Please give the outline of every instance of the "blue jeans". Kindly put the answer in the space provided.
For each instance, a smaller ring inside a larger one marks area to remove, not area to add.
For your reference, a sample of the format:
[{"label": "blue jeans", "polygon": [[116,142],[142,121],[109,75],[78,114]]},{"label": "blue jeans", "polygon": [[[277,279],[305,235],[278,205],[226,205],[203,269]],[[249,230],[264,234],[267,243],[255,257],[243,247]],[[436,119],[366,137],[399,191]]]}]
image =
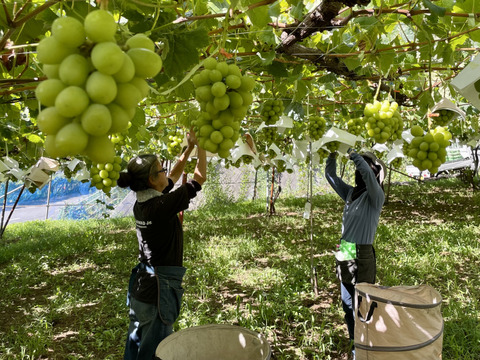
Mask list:
[{"label": "blue jeans", "polygon": [[142,302],[132,297],[130,300],[131,301],[129,314],[130,322],[124,356],[124,360],[150,360],[154,359],[155,352],[158,345],[161,341],[173,332],[173,325],[167,325],[163,323],[158,314],[158,309],[156,305]]}]

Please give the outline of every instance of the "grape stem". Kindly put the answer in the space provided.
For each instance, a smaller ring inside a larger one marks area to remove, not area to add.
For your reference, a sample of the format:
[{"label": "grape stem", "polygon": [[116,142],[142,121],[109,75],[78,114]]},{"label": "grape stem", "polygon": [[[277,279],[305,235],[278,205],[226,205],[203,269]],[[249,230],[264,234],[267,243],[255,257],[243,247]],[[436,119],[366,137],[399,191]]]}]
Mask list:
[{"label": "grape stem", "polygon": [[380,77],[379,80],[377,90],[374,97],[374,100],[377,100],[380,90],[381,86],[382,79]]},{"label": "grape stem", "polygon": [[108,0],[97,0],[98,5],[101,10],[108,10]]}]

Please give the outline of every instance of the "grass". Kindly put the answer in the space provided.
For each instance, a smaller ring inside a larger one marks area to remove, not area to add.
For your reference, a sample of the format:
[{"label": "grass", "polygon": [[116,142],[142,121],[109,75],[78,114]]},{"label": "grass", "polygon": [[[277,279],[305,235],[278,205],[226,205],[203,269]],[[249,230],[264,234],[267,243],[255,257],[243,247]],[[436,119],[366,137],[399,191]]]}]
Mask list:
[{"label": "grass", "polygon": [[[264,334],[272,346],[272,359],[347,359],[348,343],[334,270],[332,253],[340,235],[343,204],[337,196],[329,194],[313,198],[313,229],[303,217],[305,199],[280,197],[276,204],[276,214],[268,216],[264,201],[234,203],[227,202],[185,213],[185,293],[181,315],[175,326],[177,330],[202,324],[223,323],[239,325]],[[136,263],[137,246],[133,218],[107,220],[43,221],[10,225],[0,243],[0,282],[3,292],[0,298],[0,359],[121,359],[128,321],[125,297],[130,270]],[[376,240],[378,263],[378,283],[387,286],[429,284],[443,295],[442,313],[445,321],[443,348],[443,359],[477,359],[480,352],[480,241],[480,197],[456,179],[393,186],[382,214]],[[311,258],[317,273],[318,295],[314,294],[311,282]]]}]

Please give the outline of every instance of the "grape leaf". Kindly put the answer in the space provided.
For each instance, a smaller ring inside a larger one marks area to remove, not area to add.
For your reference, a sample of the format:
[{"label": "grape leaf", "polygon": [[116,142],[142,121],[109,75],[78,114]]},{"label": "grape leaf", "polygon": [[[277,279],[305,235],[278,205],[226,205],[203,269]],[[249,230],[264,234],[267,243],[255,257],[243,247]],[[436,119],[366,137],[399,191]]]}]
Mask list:
[{"label": "grape leaf", "polygon": [[180,75],[191,67],[199,62],[199,49],[210,44],[210,40],[207,31],[203,28],[199,28],[191,31],[188,30],[171,33],[166,36],[169,46],[169,52],[163,64],[165,73],[170,76],[176,77]]},{"label": "grape leaf", "polygon": [[257,52],[257,55],[260,60],[262,65],[269,65],[272,63],[276,56],[276,52],[275,51],[272,51],[268,52]]},{"label": "grape leaf", "polygon": [[361,66],[362,61],[363,57],[363,54],[359,55],[346,57],[343,61],[344,63],[350,71],[352,71],[356,69],[357,67]]},{"label": "grape leaf", "polygon": [[268,8],[264,6],[260,7],[258,7],[247,11],[247,14],[251,21],[253,25],[262,28],[268,25],[268,24],[271,20],[271,19],[269,15]]},{"label": "grape leaf", "polygon": [[285,65],[281,63],[277,62],[272,62],[267,68],[268,73],[269,73],[275,77],[279,78],[282,77],[288,77],[289,75],[288,71]]},{"label": "grape leaf", "polygon": [[305,10],[305,6],[303,3],[303,1],[297,1],[296,4],[292,4],[290,11],[290,15],[294,18],[296,19],[300,19],[304,16],[302,15]]},{"label": "grape leaf", "polygon": [[436,16],[440,16],[441,17],[445,16],[446,8],[441,7],[434,4],[431,1],[427,0],[423,0],[424,5]]},{"label": "grape leaf", "polygon": [[309,88],[308,86],[309,82],[302,80],[297,80],[295,84],[295,89],[294,100],[298,101],[302,101],[304,98],[308,93]]}]

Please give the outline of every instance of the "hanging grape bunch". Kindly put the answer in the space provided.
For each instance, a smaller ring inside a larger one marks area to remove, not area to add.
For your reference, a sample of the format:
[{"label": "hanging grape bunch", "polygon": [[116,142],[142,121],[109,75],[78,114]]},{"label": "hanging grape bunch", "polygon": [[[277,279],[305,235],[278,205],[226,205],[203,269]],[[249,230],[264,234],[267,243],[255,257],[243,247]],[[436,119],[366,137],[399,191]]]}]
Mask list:
[{"label": "hanging grape bunch", "polygon": [[99,9],[91,12],[86,16],[83,23],[72,17],[60,17],[54,20],[51,31],[52,35],[41,40],[37,48],[37,57],[47,78],[39,84],[36,90],[36,97],[44,107],[38,115],[37,124],[40,130],[46,135],[45,150],[51,157],[59,157],[85,155],[93,161],[99,163],[112,162],[115,154],[114,146],[108,135],[125,131],[135,113],[137,104],[148,95],[149,87],[144,78],[154,77],[162,69],[162,61],[159,55],[154,52],[155,47],[153,41],[143,34],[132,35],[122,47],[114,41],[118,23],[108,11]]},{"label": "hanging grape bunch", "polygon": [[93,163],[90,172],[91,182],[91,186],[103,191],[105,194],[109,195],[112,188],[117,186],[117,181],[119,177],[119,174],[122,169],[122,158],[118,156],[115,156],[112,163]]},{"label": "hanging grape bunch", "polygon": [[189,158],[185,164],[184,173],[189,174],[193,174],[195,170],[196,164],[196,159],[194,158]]},{"label": "hanging grape bunch", "polygon": [[352,118],[354,119],[349,119],[347,122],[347,131],[351,134],[356,136],[360,136],[363,132],[365,128],[365,123],[363,118]]},{"label": "hanging grape bunch", "polygon": [[263,122],[268,126],[261,129],[259,136],[259,142],[263,142],[266,146],[267,145],[280,142],[280,137],[276,127],[268,127],[277,123],[284,111],[284,106],[282,101],[278,99],[269,99],[264,101],[260,114]]},{"label": "hanging grape bunch", "polygon": [[432,113],[432,121],[435,125],[440,126],[445,126],[451,122],[457,115],[455,112],[447,109],[442,109]]},{"label": "hanging grape bunch", "polygon": [[311,139],[315,141],[320,139],[324,134],[326,129],[326,122],[325,118],[318,115],[314,115],[309,117],[308,121],[307,130],[309,135]]},{"label": "hanging grape bunch", "polygon": [[319,156],[319,163],[323,163],[324,161],[328,156],[330,152],[327,150],[323,148],[319,148],[317,151],[317,153]]},{"label": "hanging grape bunch", "polygon": [[231,64],[208,57],[204,62],[204,68],[192,78],[195,89],[195,98],[199,103],[202,112],[198,119],[192,121],[200,147],[212,153],[216,153],[222,158],[230,157],[230,151],[239,137],[240,123],[244,119],[253,100],[252,91],[255,85],[254,78],[243,76],[237,65]]},{"label": "hanging grape bunch", "polygon": [[125,145],[125,136],[122,134],[124,133],[115,133],[111,135],[111,141],[115,146],[119,147]]},{"label": "hanging grape bunch", "polygon": [[427,170],[432,174],[437,173],[439,166],[445,162],[447,153],[446,148],[450,145],[451,133],[446,129],[442,127],[438,127],[425,133],[421,127],[417,125],[411,127],[410,133],[414,137],[405,149],[407,155],[413,159],[412,164],[421,171]]},{"label": "hanging grape bunch", "polygon": [[278,99],[267,99],[263,104],[261,115],[262,119],[266,125],[272,125],[277,123],[284,111],[284,106],[282,101]]},{"label": "hanging grape bunch", "polygon": [[286,165],[288,164],[283,160],[277,160],[279,161],[275,161],[275,167],[277,171],[277,172],[281,173],[286,171],[287,169]]},{"label": "hanging grape bunch", "polygon": [[388,164],[392,167],[396,169],[400,169],[402,167],[403,163],[403,159],[402,157],[399,157],[395,158]]},{"label": "hanging grape bunch", "polygon": [[394,141],[401,138],[401,136],[403,129],[403,121],[399,112],[398,111],[398,104],[394,101],[390,103],[387,99],[381,102],[376,100],[372,103],[367,103],[364,109],[365,125],[369,137],[374,139],[378,143],[384,143],[388,141]]},{"label": "hanging grape bunch", "polygon": [[168,135],[167,150],[169,154],[175,157],[176,156],[180,155],[182,150],[182,144],[184,136],[183,132],[181,130],[177,129],[176,128],[175,133]]},{"label": "hanging grape bunch", "polygon": [[327,143],[326,142],[325,146],[330,152],[334,152],[338,150],[340,145],[340,142],[336,141],[331,141]]}]

